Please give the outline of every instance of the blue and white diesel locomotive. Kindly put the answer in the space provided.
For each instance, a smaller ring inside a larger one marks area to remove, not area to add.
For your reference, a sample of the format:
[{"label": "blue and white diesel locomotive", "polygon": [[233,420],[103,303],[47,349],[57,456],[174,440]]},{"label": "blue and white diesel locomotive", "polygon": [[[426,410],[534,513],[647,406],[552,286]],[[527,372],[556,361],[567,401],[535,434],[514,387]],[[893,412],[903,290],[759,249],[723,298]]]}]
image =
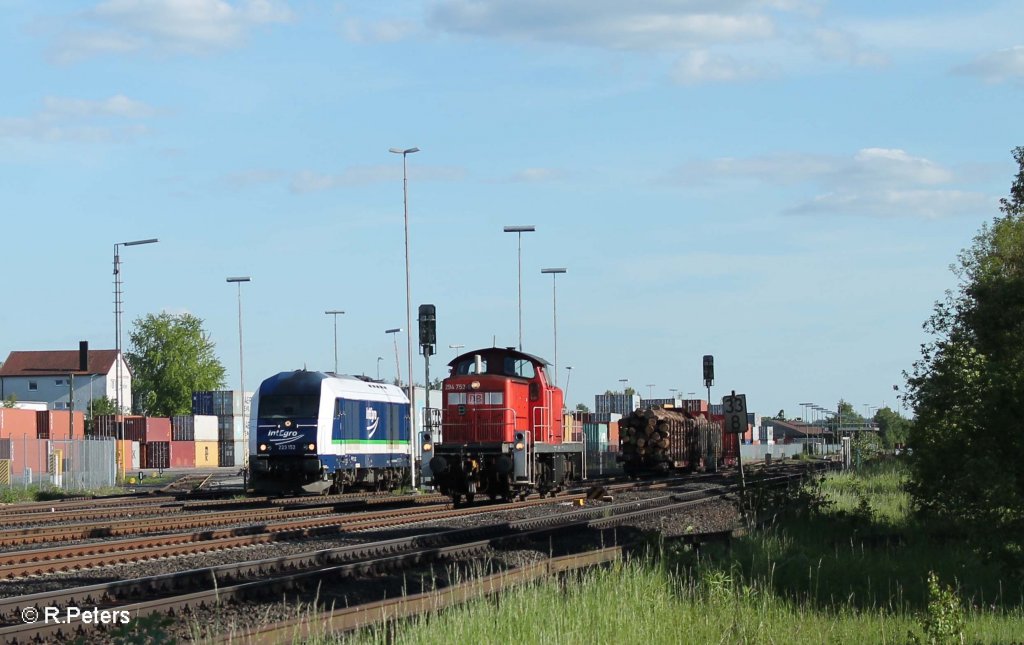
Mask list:
[{"label": "blue and white diesel locomotive", "polygon": [[263,381],[253,397],[249,436],[250,466],[250,485],[254,491],[268,493],[311,493],[340,492],[350,487],[366,487],[381,490],[390,490],[404,483],[410,477],[410,403],[404,392],[396,386],[358,377],[301,370],[280,373]]}]

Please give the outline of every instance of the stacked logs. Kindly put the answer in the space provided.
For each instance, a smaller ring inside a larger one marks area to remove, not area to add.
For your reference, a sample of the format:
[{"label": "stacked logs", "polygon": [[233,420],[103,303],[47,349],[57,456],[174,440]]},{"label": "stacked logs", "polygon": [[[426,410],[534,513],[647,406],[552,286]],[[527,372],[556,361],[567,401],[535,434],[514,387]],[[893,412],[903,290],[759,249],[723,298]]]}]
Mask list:
[{"label": "stacked logs", "polygon": [[721,455],[722,445],[721,426],[707,420],[701,415],[694,417],[682,411],[655,408],[635,411],[619,421],[621,459],[628,470],[649,470],[660,472],[675,468],[695,469],[701,466],[701,459],[708,457],[714,462]]}]

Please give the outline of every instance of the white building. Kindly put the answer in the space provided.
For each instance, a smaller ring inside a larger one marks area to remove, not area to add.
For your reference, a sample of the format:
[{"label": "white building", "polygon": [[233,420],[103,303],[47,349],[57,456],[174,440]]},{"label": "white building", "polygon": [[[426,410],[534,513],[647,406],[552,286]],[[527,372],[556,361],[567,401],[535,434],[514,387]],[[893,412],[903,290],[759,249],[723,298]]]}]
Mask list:
[{"label": "white building", "polygon": [[[74,350],[59,350],[55,351],[12,351],[0,369],[0,400],[13,396],[18,401],[31,401],[45,403],[48,410],[86,410],[90,401],[105,396],[112,401],[119,400],[123,409],[131,410],[132,375],[127,363],[117,350],[88,350],[87,369],[80,369],[81,352]],[[117,376],[116,369],[118,360],[121,364],[121,378],[120,397],[115,396]]]}]

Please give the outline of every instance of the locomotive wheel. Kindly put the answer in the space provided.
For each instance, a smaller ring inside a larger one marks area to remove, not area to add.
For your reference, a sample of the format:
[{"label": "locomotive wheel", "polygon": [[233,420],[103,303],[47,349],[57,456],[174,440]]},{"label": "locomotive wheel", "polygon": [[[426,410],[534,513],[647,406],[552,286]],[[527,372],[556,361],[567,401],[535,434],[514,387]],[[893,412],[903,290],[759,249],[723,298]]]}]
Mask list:
[{"label": "locomotive wheel", "polygon": [[467,505],[471,505],[473,503],[474,499],[474,494],[470,493],[465,496],[466,498],[466,503]]}]

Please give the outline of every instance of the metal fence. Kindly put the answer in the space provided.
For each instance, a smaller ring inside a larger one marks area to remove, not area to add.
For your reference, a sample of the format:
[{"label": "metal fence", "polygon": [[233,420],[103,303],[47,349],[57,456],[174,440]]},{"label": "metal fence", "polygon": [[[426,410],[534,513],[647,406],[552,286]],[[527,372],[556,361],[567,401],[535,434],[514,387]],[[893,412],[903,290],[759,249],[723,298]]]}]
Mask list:
[{"label": "metal fence", "polygon": [[0,440],[0,488],[39,486],[45,488],[58,488],[66,490],[91,490],[113,486],[116,480],[115,463],[115,442],[108,438],[63,440],[53,439],[6,438]]}]

